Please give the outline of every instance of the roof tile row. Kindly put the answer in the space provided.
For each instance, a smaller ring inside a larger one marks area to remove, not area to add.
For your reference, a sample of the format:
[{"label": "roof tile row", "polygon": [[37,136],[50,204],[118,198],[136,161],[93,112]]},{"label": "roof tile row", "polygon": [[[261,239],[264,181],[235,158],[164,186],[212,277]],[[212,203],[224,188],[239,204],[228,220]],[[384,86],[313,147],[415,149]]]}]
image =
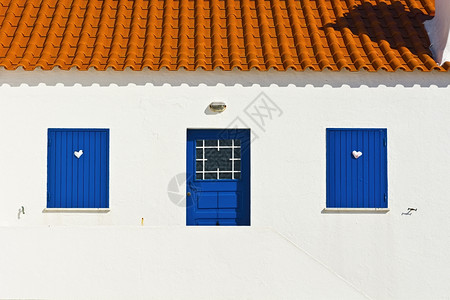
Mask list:
[{"label": "roof tile row", "polygon": [[134,70],[146,68],[157,70],[165,67],[171,70],[182,68],[193,70],[200,68],[208,70],[219,68],[226,70],[234,69],[285,70],[291,68],[295,70],[362,70],[375,71],[382,69],[389,71],[401,70],[410,71],[417,69],[424,71],[436,70],[445,71],[450,68],[448,63],[441,67],[432,59],[427,35],[422,23],[434,14],[434,4],[432,0],[94,0],[5,0],[0,2],[0,65],[8,69],[15,69],[20,66],[29,71],[37,67],[48,70],[57,67],[64,69],[76,68],[84,70],[92,67],[99,70],[110,68],[122,70],[128,67]]}]

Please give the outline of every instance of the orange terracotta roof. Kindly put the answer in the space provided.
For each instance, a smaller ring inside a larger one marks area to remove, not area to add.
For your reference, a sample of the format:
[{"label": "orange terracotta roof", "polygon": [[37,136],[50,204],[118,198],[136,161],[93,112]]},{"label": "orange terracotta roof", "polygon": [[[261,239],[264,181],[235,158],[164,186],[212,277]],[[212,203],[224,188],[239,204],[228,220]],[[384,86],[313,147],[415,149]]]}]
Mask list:
[{"label": "orange terracotta roof", "polygon": [[0,5],[0,65],[9,70],[19,67],[30,70],[40,67],[45,70],[54,68],[69,69],[73,67],[83,70],[93,67],[99,70],[110,68],[122,70],[128,67],[136,71],[145,68],[156,70],[166,67],[171,70],[182,68],[193,70],[200,68],[211,70],[217,68],[228,70],[235,68],[246,70],[254,68],[261,70],[275,69],[316,70],[328,69],[357,71],[361,69],[394,71],[400,69],[411,71],[417,69],[425,71],[435,70],[448,71],[450,64],[439,67],[431,57],[428,38],[422,23],[434,14],[434,0],[428,0],[88,0],[1,0]]}]

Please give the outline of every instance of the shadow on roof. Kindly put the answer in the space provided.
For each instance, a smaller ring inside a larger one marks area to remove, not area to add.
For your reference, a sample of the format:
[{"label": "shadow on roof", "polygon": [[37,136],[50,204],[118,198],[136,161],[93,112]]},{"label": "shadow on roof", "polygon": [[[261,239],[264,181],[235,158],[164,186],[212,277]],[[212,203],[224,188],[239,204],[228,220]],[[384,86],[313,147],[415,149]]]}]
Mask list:
[{"label": "shadow on roof", "polygon": [[[425,55],[431,57],[430,42],[426,31],[423,22],[432,18],[432,16],[425,14],[422,10],[415,8],[409,9],[399,1],[394,1],[389,5],[384,2],[374,5],[368,2],[364,2],[345,13],[343,17],[337,19],[332,23],[327,24],[321,28],[326,33],[328,28],[332,28],[344,34],[346,29],[349,29],[353,35],[358,36],[361,43],[358,48],[363,47],[366,53],[370,52],[372,46],[381,59],[396,58],[402,58],[408,63],[408,52],[411,52],[417,60],[426,63]],[[367,44],[367,38],[374,43]]]}]

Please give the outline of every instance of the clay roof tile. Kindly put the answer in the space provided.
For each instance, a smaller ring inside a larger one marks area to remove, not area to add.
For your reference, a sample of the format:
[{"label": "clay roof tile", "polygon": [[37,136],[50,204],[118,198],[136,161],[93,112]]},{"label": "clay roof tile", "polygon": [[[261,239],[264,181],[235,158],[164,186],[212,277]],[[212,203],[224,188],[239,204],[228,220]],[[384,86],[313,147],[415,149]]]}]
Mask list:
[{"label": "clay roof tile", "polygon": [[434,15],[434,0],[218,0],[14,0],[0,2],[0,66],[12,70],[20,66],[27,70],[36,69],[71,68],[104,70],[108,68],[119,70],[130,68],[134,70],[166,68],[170,70],[184,69],[193,70],[200,68],[207,70],[218,68],[225,70],[237,69],[278,70],[342,70],[393,71],[398,70],[447,71],[450,67],[448,63],[438,66],[431,56],[428,37],[422,23]]}]

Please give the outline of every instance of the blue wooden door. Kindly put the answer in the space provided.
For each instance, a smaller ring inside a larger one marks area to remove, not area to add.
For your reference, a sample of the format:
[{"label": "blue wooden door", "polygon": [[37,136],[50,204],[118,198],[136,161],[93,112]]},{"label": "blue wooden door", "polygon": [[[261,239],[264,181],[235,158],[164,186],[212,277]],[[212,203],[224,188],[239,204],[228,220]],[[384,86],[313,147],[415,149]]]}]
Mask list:
[{"label": "blue wooden door", "polygon": [[387,184],[387,133],[386,129],[327,129],[327,207],[332,208],[387,208],[388,203]]},{"label": "blue wooden door", "polygon": [[48,165],[47,208],[109,208],[109,129],[48,129]]},{"label": "blue wooden door", "polygon": [[196,130],[187,131],[187,176],[186,180],[187,204],[187,225],[221,226],[226,225],[250,225],[250,129],[212,129]]}]

